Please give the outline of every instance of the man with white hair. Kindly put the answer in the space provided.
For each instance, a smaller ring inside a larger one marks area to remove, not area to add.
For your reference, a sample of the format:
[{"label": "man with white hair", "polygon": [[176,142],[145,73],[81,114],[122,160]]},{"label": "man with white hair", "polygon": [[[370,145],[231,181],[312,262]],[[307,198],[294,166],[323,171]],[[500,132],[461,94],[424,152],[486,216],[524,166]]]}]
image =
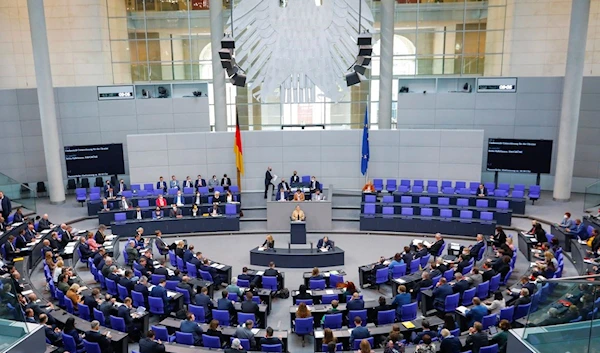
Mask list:
[{"label": "man with white hair", "polygon": [[105,260],[105,263],[101,271],[102,275],[106,278],[110,273],[110,268],[113,264],[113,261],[111,257],[107,256]]},{"label": "man with white hair", "polygon": [[247,351],[242,347],[240,339],[236,338],[234,338],[231,343],[231,347],[224,350],[225,353],[244,353]]},{"label": "man with white hair", "polygon": [[433,256],[437,256],[441,249],[444,244],[444,241],[440,232],[435,234],[435,239],[436,241],[428,247],[428,252]]},{"label": "man with white hair", "polygon": [[130,240],[126,249],[127,261],[127,265],[132,266],[133,266],[134,261],[138,261],[140,256],[138,251],[136,248],[136,243],[134,240]]},{"label": "man with white hair", "polygon": [[44,230],[54,228],[54,224],[48,219],[48,214],[44,214],[40,220],[39,219],[38,230],[40,232]]},{"label": "man with white hair", "polygon": [[111,337],[110,332],[104,333],[99,333],[100,325],[98,320],[93,320],[90,324],[91,330],[85,333],[85,339],[89,342],[98,343],[101,353],[112,353],[113,349],[111,343]]}]

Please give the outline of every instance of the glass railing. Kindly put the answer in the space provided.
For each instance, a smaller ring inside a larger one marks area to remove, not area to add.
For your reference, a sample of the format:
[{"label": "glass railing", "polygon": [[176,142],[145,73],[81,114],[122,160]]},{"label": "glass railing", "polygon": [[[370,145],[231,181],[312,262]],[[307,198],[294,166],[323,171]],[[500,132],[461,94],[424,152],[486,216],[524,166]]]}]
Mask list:
[{"label": "glass railing", "polygon": [[549,280],[543,283],[540,295],[536,303],[532,305],[527,316],[517,321],[519,325],[524,325],[524,329],[517,329],[513,331],[533,352],[546,353],[568,352],[575,353],[594,353],[600,345],[600,322],[598,312],[600,304],[600,276],[595,276],[575,277]]},{"label": "glass railing", "polygon": [[600,180],[590,185],[585,188],[584,197],[584,212],[589,211],[595,214],[595,211],[600,208]]},{"label": "glass railing", "polygon": [[0,278],[0,295],[2,299],[0,303],[0,352],[6,352],[11,346],[29,333],[20,305],[17,300],[17,294],[10,278]]},{"label": "glass railing", "polygon": [[24,207],[23,213],[27,213],[29,211],[36,212],[36,202],[37,194],[35,189],[35,185],[30,185],[18,182],[4,174],[0,173],[0,189],[12,202],[12,207],[14,211],[18,207]]}]

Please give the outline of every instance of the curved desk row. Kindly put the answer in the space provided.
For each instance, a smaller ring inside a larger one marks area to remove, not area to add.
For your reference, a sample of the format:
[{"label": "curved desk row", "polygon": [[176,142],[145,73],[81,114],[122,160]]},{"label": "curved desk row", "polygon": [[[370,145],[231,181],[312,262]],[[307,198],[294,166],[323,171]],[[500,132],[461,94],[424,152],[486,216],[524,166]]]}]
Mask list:
[{"label": "curved desk row", "polygon": [[[393,192],[394,202],[400,203],[402,196],[412,196],[412,203],[419,203],[419,197],[430,197],[432,204],[438,204],[438,198],[448,198],[451,205],[456,205],[458,199],[468,199],[469,206],[476,206],[476,200],[488,200],[488,207],[497,207],[496,205],[498,201],[508,201],[510,210],[511,208],[514,214],[525,214],[526,203],[527,199],[523,198],[502,197],[492,196],[481,197],[474,195],[468,195],[452,194],[454,195],[442,194],[416,193],[409,193]],[[364,202],[364,195],[363,200]]]},{"label": "curved desk row", "polygon": [[273,250],[265,251],[259,251],[258,247],[250,250],[250,263],[253,265],[264,266],[268,266],[271,261],[275,263],[277,267],[286,268],[302,268],[325,267],[344,265],[344,251],[338,247],[326,252],[319,252],[315,249],[292,249],[277,248]]},{"label": "curved desk row", "polygon": [[466,235],[475,236],[478,234],[493,234],[496,226],[496,221],[483,221],[475,219],[446,218],[436,217],[406,216],[398,216],[392,215],[384,217],[379,215],[372,217],[361,215],[360,222],[360,231],[383,231],[402,232],[425,233],[440,233],[450,235]]},{"label": "curved desk row", "polygon": [[164,234],[192,233],[201,232],[240,231],[240,220],[238,216],[230,217],[221,216],[221,217],[188,216],[180,218],[165,218],[154,220],[150,219],[136,220],[130,220],[123,222],[111,222],[111,230],[113,234],[117,234],[123,236],[129,236],[135,234],[137,227],[143,227],[146,234],[153,234],[156,230],[160,230]]},{"label": "curved desk row", "polygon": [[[102,201],[101,200],[88,200],[87,203],[88,216],[95,216],[102,208]],[[151,196],[126,198],[131,202],[133,207],[137,207],[140,200],[148,200],[150,206],[155,206],[156,202],[157,196],[153,195]],[[111,209],[119,209],[121,200],[118,196],[117,198],[107,200]],[[208,194],[202,194],[200,202],[202,204],[210,204],[209,196],[212,199],[212,193]],[[190,204],[195,202],[195,196],[191,195],[183,195],[184,199],[184,203],[188,203]],[[174,195],[165,195],[164,197],[168,205],[174,203]],[[241,202],[241,194],[237,193],[234,193],[234,201]],[[222,202],[226,201],[225,197],[225,193],[221,193],[221,200]]]},{"label": "curved desk row", "polygon": [[[99,224],[107,225],[114,221],[115,214],[120,213],[125,213],[128,220],[133,220],[136,216],[136,208],[131,208],[127,210],[122,210],[118,209],[112,209],[108,211],[101,211],[97,212]],[[152,219],[152,216],[157,206],[150,206],[141,208],[143,219]],[[198,214],[208,213],[212,210],[213,204],[201,204],[199,207]],[[183,216],[192,216],[192,205],[184,205],[177,208],[181,209]],[[218,207],[220,214],[225,214],[226,203],[220,203]],[[167,206],[168,207],[162,207],[163,214],[168,217],[171,207]],[[241,204],[237,203],[238,204],[231,204],[236,206],[236,213],[240,214]]]}]

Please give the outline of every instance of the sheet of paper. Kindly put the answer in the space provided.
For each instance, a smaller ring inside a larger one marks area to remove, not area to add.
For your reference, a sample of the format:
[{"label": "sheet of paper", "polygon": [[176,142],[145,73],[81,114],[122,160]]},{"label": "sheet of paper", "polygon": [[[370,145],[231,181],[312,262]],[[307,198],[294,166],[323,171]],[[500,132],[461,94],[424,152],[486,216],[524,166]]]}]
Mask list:
[{"label": "sheet of paper", "polygon": [[331,270],[333,271],[329,271],[329,273],[334,275],[338,275],[340,273],[336,270]]},{"label": "sheet of paper", "polygon": [[221,264],[219,264],[217,267],[217,269],[222,269],[227,265]]},{"label": "sheet of paper", "polygon": [[47,230],[43,230],[42,232],[39,233],[46,235],[44,234],[48,234],[50,231],[50,229],[45,229]]},{"label": "sheet of paper", "polygon": [[261,330],[258,328],[255,328],[251,329],[251,330],[254,335],[259,334],[257,333]]},{"label": "sheet of paper", "polygon": [[258,276],[263,276],[264,272],[265,271],[259,271],[255,274]]},{"label": "sheet of paper", "polygon": [[456,311],[461,312],[459,313],[465,314],[465,313],[468,309],[468,308],[464,306],[460,306],[456,308]]},{"label": "sheet of paper", "polygon": [[326,289],[326,294],[330,295],[334,294],[334,291],[329,289],[327,291]]},{"label": "sheet of paper", "polygon": [[320,330],[316,330],[315,332],[314,330],[314,335],[316,339],[320,339],[324,337],[324,331]]},{"label": "sheet of paper", "polygon": [[32,290],[29,290],[21,292],[22,295],[25,296],[26,296],[33,293],[33,292]]},{"label": "sheet of paper", "polygon": [[396,279],[395,280],[395,281],[402,284],[406,283],[406,281],[404,279],[400,278]]},{"label": "sheet of paper", "polygon": [[220,265],[217,263],[213,263],[212,262],[211,267],[216,268]]}]

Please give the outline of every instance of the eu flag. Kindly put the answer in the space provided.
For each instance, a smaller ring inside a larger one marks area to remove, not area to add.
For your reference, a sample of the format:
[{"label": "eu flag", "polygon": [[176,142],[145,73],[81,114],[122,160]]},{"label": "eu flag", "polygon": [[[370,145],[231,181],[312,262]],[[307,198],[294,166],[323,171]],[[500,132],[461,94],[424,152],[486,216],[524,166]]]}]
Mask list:
[{"label": "eu flag", "polygon": [[364,123],[363,130],[362,151],[361,156],[361,174],[366,175],[368,168],[368,164],[370,156],[369,147],[369,129],[368,110],[368,106],[365,111]]}]

